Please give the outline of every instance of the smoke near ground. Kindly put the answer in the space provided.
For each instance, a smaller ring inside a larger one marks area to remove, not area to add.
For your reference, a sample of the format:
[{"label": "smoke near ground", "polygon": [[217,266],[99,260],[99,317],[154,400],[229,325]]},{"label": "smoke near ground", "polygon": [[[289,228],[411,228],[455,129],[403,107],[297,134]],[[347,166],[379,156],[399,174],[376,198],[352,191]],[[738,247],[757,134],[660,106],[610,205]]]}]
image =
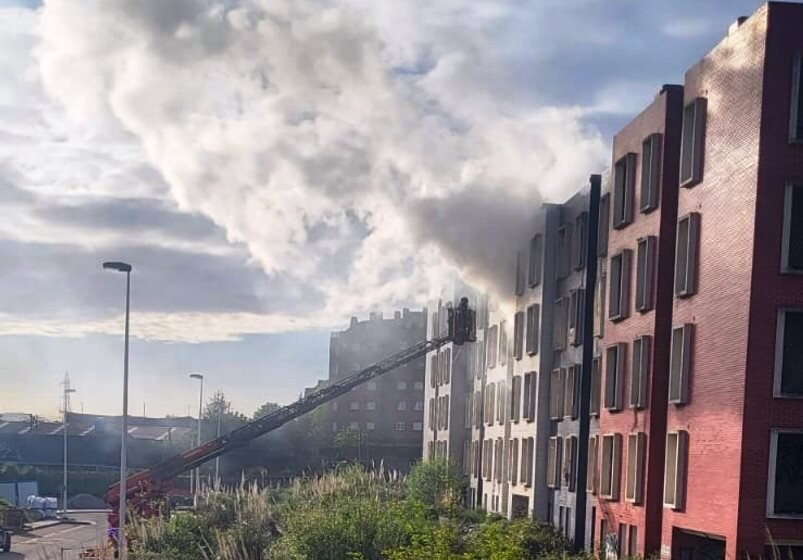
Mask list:
[{"label": "smoke near ground", "polygon": [[494,288],[507,286],[504,275],[512,269],[512,240],[524,240],[534,208],[544,199],[558,199],[585,183],[588,173],[602,167],[606,149],[600,135],[583,127],[580,109],[540,104],[536,85],[519,83],[516,66],[539,47],[537,37],[528,38],[528,3],[517,0],[480,1],[300,0],[46,0],[40,11],[41,41],[36,54],[46,92],[65,110],[75,130],[91,141],[138,144],[182,211],[203,215],[225,230],[229,242],[242,243],[267,276],[289,278],[298,294],[312,289],[323,294],[315,316],[324,322],[366,310],[424,302],[455,269],[468,280]]}]

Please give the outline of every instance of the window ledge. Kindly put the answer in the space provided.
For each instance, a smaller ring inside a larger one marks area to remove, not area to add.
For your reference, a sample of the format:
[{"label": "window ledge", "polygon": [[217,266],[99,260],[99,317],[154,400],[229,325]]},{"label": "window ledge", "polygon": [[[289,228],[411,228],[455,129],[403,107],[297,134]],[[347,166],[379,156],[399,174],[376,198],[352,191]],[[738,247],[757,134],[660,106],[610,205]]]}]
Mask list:
[{"label": "window ledge", "polygon": [[702,177],[693,177],[685,180],[686,181],[681,181],[679,185],[682,188],[691,188],[697,185],[702,182]]},{"label": "window ledge", "polygon": [[613,316],[609,316],[609,320],[614,323],[617,323],[622,321],[628,318],[628,315],[625,315],[620,314]]},{"label": "window ledge", "polygon": [[799,394],[779,393],[774,393],[773,398],[779,399],[794,400],[803,400],[803,393]]},{"label": "window ledge", "polygon": [[799,514],[783,514],[767,513],[767,519],[778,519],[799,520],[803,520],[803,513]]},{"label": "window ledge", "polygon": [[785,266],[784,265],[781,269],[781,274],[791,275],[796,276],[803,275],[803,269],[792,268]]}]

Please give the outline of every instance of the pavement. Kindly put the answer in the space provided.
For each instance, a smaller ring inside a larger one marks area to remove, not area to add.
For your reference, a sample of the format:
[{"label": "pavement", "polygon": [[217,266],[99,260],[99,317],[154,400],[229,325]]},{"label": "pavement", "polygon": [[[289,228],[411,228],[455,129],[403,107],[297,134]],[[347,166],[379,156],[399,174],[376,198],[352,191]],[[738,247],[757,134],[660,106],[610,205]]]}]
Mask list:
[{"label": "pavement", "polygon": [[49,520],[36,523],[24,532],[13,535],[11,552],[6,554],[0,553],[0,560],[78,560],[80,551],[104,543],[106,539],[106,513],[98,511],[90,512],[69,512],[69,519],[63,520]]}]

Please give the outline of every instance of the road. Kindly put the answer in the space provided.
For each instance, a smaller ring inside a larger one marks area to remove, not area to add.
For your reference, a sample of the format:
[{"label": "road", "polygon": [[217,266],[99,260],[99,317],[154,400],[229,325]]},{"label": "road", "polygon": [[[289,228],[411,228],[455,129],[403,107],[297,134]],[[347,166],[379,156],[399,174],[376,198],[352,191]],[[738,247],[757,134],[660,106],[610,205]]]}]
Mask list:
[{"label": "road", "polygon": [[61,524],[43,528],[16,535],[12,538],[12,553],[4,554],[0,553],[0,560],[77,560],[79,552],[85,548],[93,547],[105,541],[106,529],[106,513],[75,513],[70,516],[81,521],[88,521],[93,525],[77,524]]}]

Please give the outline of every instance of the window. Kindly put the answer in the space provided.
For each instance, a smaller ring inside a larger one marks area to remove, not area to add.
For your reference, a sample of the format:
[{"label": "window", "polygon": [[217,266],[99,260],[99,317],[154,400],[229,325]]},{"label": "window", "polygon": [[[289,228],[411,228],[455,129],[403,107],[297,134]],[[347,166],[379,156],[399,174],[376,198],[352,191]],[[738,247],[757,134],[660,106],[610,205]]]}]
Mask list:
[{"label": "window", "polygon": [[605,394],[604,405],[606,409],[613,411],[621,410],[624,379],[624,366],[626,347],[624,343],[619,343],[606,348],[606,357]]},{"label": "window", "polygon": [[576,488],[575,480],[576,476],[577,437],[571,436],[566,438],[564,447],[562,477],[562,484],[567,487],[569,491],[574,492]]},{"label": "window", "polygon": [[803,431],[793,431],[771,430],[770,461],[768,502],[768,516],[803,516],[803,459]]},{"label": "window", "polygon": [[556,489],[560,487],[561,463],[561,438],[556,436],[555,437],[549,437],[547,461],[547,486],[551,488]]},{"label": "window", "polygon": [[636,291],[636,300],[635,305],[636,309],[642,312],[651,310],[654,306],[653,290],[654,282],[655,258],[657,243],[657,239],[654,235],[638,239],[637,254]]},{"label": "window", "polygon": [[449,397],[448,395],[442,398],[444,399],[443,403],[443,411],[444,417],[443,424],[443,429],[449,429]]},{"label": "window", "polygon": [[[783,238],[782,259],[782,272],[794,272],[803,273],[803,184],[787,184],[785,194],[785,204]],[[803,136],[799,140],[803,142]]]},{"label": "window", "polygon": [[681,509],[683,504],[685,491],[685,472],[688,436],[687,432],[682,431],[668,433],[666,440],[665,469],[664,494],[664,506],[674,509]]},{"label": "window", "polygon": [[595,282],[594,301],[593,328],[593,333],[595,337],[600,338],[604,337],[605,311],[606,283],[606,263],[602,261],[598,270],[597,277]]},{"label": "window", "polygon": [[355,421],[351,421],[349,425],[349,430],[359,430],[359,423]]},{"label": "window", "polygon": [[575,270],[579,270],[585,267],[587,234],[588,216],[588,212],[582,212],[575,218],[574,227],[574,233],[572,247],[572,265]]},{"label": "window", "polygon": [[436,426],[436,407],[434,398],[430,398],[429,403],[429,422],[430,428],[434,430]]},{"label": "window", "polygon": [[416,390],[421,390],[425,387],[422,386],[424,385],[422,381],[415,381],[414,384],[413,388]]},{"label": "window", "polygon": [[704,139],[706,115],[706,98],[697,98],[684,107],[683,118],[680,161],[680,187],[692,187],[702,180],[704,148]]},{"label": "window", "polygon": [[568,307],[568,298],[559,298],[554,305],[553,330],[553,350],[563,350],[566,348],[567,338]]},{"label": "window", "polygon": [[528,355],[534,355],[538,353],[539,345],[540,317],[540,306],[537,304],[532,304],[527,309],[526,342],[526,351]]},{"label": "window", "polygon": [[611,258],[610,267],[610,286],[608,315],[611,320],[615,321],[623,319],[629,316],[630,266],[632,251],[628,250],[624,250]]},{"label": "window", "polygon": [[503,438],[497,438],[495,445],[495,478],[497,483],[501,483],[503,474],[504,464],[504,453]]},{"label": "window", "polygon": [[519,439],[512,439],[511,442],[510,462],[509,467],[509,479],[512,485],[516,485],[518,481],[518,472],[519,450]]},{"label": "window", "polygon": [[633,206],[635,183],[636,153],[629,153],[615,163],[614,168],[613,213],[613,228],[620,229],[632,222],[633,218]]},{"label": "window", "polygon": [[600,497],[610,500],[617,500],[619,492],[620,464],[621,444],[622,436],[619,434],[608,434],[602,436],[602,454],[601,469],[600,492]]},{"label": "window", "polygon": [[543,250],[543,237],[541,234],[537,234],[531,239],[530,244],[529,264],[528,273],[528,281],[530,286],[534,287],[540,284],[542,276]]},{"label": "window", "polygon": [[536,382],[535,376],[535,372],[531,372],[524,375],[523,413],[524,418],[529,422],[534,421],[535,417]]},{"label": "window", "polygon": [[441,383],[443,384],[447,384],[450,382],[451,366],[451,348],[446,348],[440,355],[438,363],[441,369],[440,375]]},{"label": "window", "polygon": [[494,383],[489,383],[486,387],[485,393],[486,403],[485,407],[484,416],[488,425],[493,425],[494,420],[495,400],[495,387]]},{"label": "window", "polygon": [[693,324],[684,324],[684,325],[673,328],[671,342],[669,392],[669,402],[675,404],[685,404],[688,400],[688,390],[690,370],[690,362],[693,328]]},{"label": "window", "polygon": [[502,366],[506,365],[507,361],[508,346],[507,325],[505,320],[501,320],[499,326],[499,352],[498,356],[499,364]]},{"label": "window", "polygon": [[438,379],[437,354],[431,356],[429,361],[430,365],[430,386],[433,388],[437,387]]},{"label": "window", "polygon": [[555,369],[551,371],[550,380],[550,418],[553,420],[561,420],[563,416],[564,394],[564,386],[565,370],[561,369]]},{"label": "window", "polygon": [[583,341],[584,331],[585,300],[585,289],[575,289],[570,292],[569,300],[568,321],[568,335],[569,343],[573,346],[577,346],[581,345]]},{"label": "window", "polygon": [[581,373],[581,365],[574,365],[563,370],[565,373],[563,413],[564,417],[569,417],[576,420],[578,414],[578,399],[579,393],[577,389]]},{"label": "window", "polygon": [[522,439],[521,444],[520,481],[527,486],[531,486],[533,481],[533,467],[534,445],[534,438],[531,437]]},{"label": "window", "polygon": [[524,336],[524,320],[525,316],[524,312],[517,312],[514,317],[514,358],[519,359],[523,358]]},{"label": "window", "polygon": [[356,401],[353,401],[349,403],[349,409],[352,411],[356,411],[360,409],[360,403]]},{"label": "window", "polygon": [[[376,423],[368,421],[370,422],[366,422],[366,430],[370,431],[374,431],[375,429],[375,424]],[[415,423],[419,425],[419,428],[417,429],[421,430],[421,423]]]},{"label": "window", "polygon": [[366,409],[369,410],[375,410],[376,406],[376,403],[371,401],[370,401],[366,403]]},{"label": "window", "polygon": [[778,313],[776,335],[775,384],[774,396],[788,396],[803,397],[803,310],[780,309]]},{"label": "window", "polygon": [[599,438],[599,436],[591,436],[589,439],[587,459],[586,486],[586,491],[595,495],[597,490],[597,478],[598,474],[597,457]]},{"label": "window", "polygon": [[647,382],[649,374],[649,369],[651,350],[651,336],[642,336],[635,339],[633,344],[630,391],[630,407],[637,409],[641,409],[647,407]]},{"label": "window", "polygon": [[696,293],[700,218],[700,213],[691,213],[679,220],[677,236],[674,291],[677,297],[687,297]]},{"label": "window", "polygon": [[515,292],[517,295],[521,295],[524,293],[525,285],[525,279],[524,258],[520,250],[516,255],[515,283]]},{"label": "window", "polygon": [[617,527],[618,549],[618,559],[625,559],[626,543],[627,531],[628,525],[620,522]]},{"label": "window", "polygon": [[629,528],[627,555],[632,558],[636,557],[638,554],[638,527],[635,525],[629,525]]},{"label": "window", "polygon": [[423,411],[423,401],[415,401],[413,410],[418,411]]},{"label": "window", "polygon": [[396,422],[395,427],[395,431],[404,431],[406,430],[406,426],[405,422]]},{"label": "window", "polygon": [[599,357],[592,358],[591,373],[590,402],[589,410],[592,416],[599,416],[600,410],[601,382],[601,369],[600,365],[601,361]]},{"label": "window", "polygon": [[603,257],[607,255],[608,235],[610,224],[610,195],[607,193],[601,197],[600,203],[598,228],[597,247],[597,257]]},{"label": "window", "polygon": [[481,427],[483,412],[484,405],[482,401],[482,395],[480,391],[476,391],[474,398],[474,427],[479,428]]},{"label": "window", "polygon": [[795,53],[793,62],[791,104],[789,130],[789,143],[803,142],[803,85],[801,82],[803,75],[801,71],[801,62],[802,58],[800,50]]},{"label": "window", "polygon": [[655,133],[646,138],[642,145],[642,165],[639,208],[641,212],[646,213],[651,211],[658,207],[660,176],[662,137],[660,133]]},{"label": "window", "polygon": [[[413,431],[421,431],[422,429],[422,423],[420,422],[414,422],[413,421],[412,426]],[[372,424],[374,423],[369,423]],[[372,429],[374,428],[369,428]]]},{"label": "window", "polygon": [[399,381],[397,384],[397,389],[400,390],[406,390],[407,388],[407,382],[405,381]]},{"label": "window", "polygon": [[[366,386],[368,390],[376,390],[377,388],[376,382],[370,381],[371,382],[367,382]],[[421,382],[416,382],[421,384],[421,387],[419,388],[423,388],[423,383]]]},{"label": "window", "polygon": [[407,402],[405,401],[399,401],[397,405],[397,410],[400,411],[406,411],[407,409]]},{"label": "window", "polygon": [[493,446],[494,442],[491,438],[485,441],[485,448],[487,456],[487,467],[485,473],[486,474],[485,478],[489,481],[493,479],[493,474],[492,470],[493,464]]},{"label": "window", "polygon": [[628,434],[626,483],[625,500],[638,504],[642,502],[643,495],[644,463],[646,435],[643,431],[638,433]]},{"label": "window", "polygon": [[504,423],[505,417],[506,391],[506,381],[501,381],[497,383],[496,412],[496,420],[500,425]]},{"label": "window", "polygon": [[337,432],[338,428],[338,426],[337,422],[333,422],[331,426],[332,432]]},{"label": "window", "polygon": [[488,329],[486,347],[486,355],[487,357],[486,368],[492,368],[496,366],[498,345],[498,327],[495,325]]},{"label": "window", "polygon": [[557,280],[567,277],[570,271],[571,253],[571,227],[568,223],[559,227],[557,234],[556,276]]},{"label": "window", "polygon": [[521,388],[522,390],[521,381],[522,381],[521,376],[513,376],[511,384],[511,420],[517,423],[520,419],[521,413]]}]

